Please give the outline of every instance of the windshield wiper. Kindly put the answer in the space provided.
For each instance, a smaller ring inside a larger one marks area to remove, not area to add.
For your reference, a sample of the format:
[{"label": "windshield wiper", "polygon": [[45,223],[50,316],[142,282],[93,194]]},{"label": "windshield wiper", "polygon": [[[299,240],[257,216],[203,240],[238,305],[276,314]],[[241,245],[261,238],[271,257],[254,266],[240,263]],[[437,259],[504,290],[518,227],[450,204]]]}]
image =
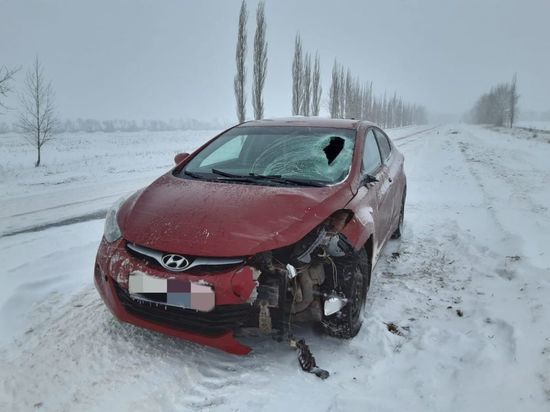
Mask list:
[{"label": "windshield wiper", "polygon": [[204,177],[192,172],[190,172],[186,170],[184,170],[183,173],[187,176],[198,179],[203,179]]},{"label": "windshield wiper", "polygon": [[295,178],[284,177],[281,175],[265,175],[249,173],[251,174],[249,175],[255,178],[270,180],[283,183],[290,183],[298,185],[306,186],[321,187],[325,186],[324,184],[318,181],[314,181],[310,180]]},{"label": "windshield wiper", "polygon": [[250,173],[247,175],[240,175],[227,172],[223,171],[213,168],[211,172],[221,176],[237,180],[251,181],[255,181],[264,180],[278,183],[287,184],[292,184],[296,185],[305,186],[321,187],[325,186],[323,183],[304,179],[288,178],[281,175],[265,175]]},{"label": "windshield wiper", "polygon": [[212,173],[226,177],[235,178],[248,178],[249,176],[234,174],[228,172],[222,171],[218,169],[213,168],[211,169]]}]

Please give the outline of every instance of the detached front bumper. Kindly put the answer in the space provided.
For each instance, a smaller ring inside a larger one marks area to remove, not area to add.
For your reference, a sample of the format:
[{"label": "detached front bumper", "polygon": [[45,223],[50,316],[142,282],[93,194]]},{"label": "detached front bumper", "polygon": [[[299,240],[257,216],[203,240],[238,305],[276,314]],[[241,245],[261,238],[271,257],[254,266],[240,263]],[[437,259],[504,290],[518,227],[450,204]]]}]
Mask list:
[{"label": "detached front bumper", "polygon": [[[242,355],[249,353],[252,349],[235,339],[234,330],[243,326],[257,325],[257,313],[251,302],[256,286],[251,267],[241,266],[235,269],[213,274],[193,274],[168,272],[132,255],[126,248],[126,242],[122,240],[109,244],[103,239],[97,253],[94,277],[95,286],[103,300],[115,317],[122,321],[172,336],[219,349],[230,353]],[[134,300],[128,292],[128,276],[135,271],[141,271],[157,277],[166,278],[176,277],[194,282],[202,281],[214,287],[216,307],[211,312],[202,312],[154,303]]]}]

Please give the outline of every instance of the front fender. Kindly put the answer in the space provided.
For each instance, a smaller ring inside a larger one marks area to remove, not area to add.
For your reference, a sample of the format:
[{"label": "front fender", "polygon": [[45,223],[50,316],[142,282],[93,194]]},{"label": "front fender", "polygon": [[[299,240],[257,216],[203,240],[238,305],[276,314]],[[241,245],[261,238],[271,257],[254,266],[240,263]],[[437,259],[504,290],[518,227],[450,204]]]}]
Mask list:
[{"label": "front fender", "polygon": [[371,235],[373,239],[376,239],[375,234],[374,216],[376,212],[370,205],[377,203],[368,201],[370,197],[374,195],[374,191],[369,193],[368,189],[364,187],[360,187],[357,193],[351,201],[347,204],[345,208],[353,212],[354,216],[343,229],[342,232],[353,246],[355,250],[358,250],[364,246]]}]

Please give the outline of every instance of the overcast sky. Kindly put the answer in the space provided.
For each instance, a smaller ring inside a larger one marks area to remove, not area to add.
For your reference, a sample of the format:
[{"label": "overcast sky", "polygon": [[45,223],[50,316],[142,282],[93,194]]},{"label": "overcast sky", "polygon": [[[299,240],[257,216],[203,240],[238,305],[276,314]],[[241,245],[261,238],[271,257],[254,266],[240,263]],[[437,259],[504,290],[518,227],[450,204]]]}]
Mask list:
[{"label": "overcast sky", "polygon": [[[518,73],[521,110],[550,110],[550,0],[333,0],[268,0],[266,4],[268,51],[269,62],[265,93],[265,113],[267,117],[290,115],[291,106],[291,69],[294,36],[299,30],[306,50],[319,51],[322,61],[323,99],[328,95],[331,67],[335,58],[363,80],[373,82],[376,94],[396,91],[407,100],[424,104],[430,111],[461,113],[468,109],[479,95],[497,82],[510,80],[514,72]],[[0,0],[0,66],[23,66],[15,84],[19,89],[26,71],[37,54],[55,90],[57,110],[60,118],[158,118],[236,119],[233,94],[234,54],[240,0],[88,0]],[[249,37],[249,88],[252,76],[251,51],[255,22],[256,1],[249,0]],[[250,93],[247,117],[252,116]],[[4,115],[0,122],[14,115]]]}]

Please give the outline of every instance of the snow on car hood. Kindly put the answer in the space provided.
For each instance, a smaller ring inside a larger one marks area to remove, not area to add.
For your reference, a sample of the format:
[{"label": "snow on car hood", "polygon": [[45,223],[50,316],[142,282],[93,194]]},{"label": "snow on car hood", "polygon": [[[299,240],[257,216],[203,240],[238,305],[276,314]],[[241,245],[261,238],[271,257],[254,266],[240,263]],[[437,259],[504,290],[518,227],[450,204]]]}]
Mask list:
[{"label": "snow on car hood", "polygon": [[118,222],[127,241],[161,251],[200,256],[241,256],[250,255],[295,243],[335,211],[344,207],[353,195],[347,183],[326,187],[295,187],[265,186],[229,183],[221,183],[179,178],[166,174],[127,201],[118,213]]}]

